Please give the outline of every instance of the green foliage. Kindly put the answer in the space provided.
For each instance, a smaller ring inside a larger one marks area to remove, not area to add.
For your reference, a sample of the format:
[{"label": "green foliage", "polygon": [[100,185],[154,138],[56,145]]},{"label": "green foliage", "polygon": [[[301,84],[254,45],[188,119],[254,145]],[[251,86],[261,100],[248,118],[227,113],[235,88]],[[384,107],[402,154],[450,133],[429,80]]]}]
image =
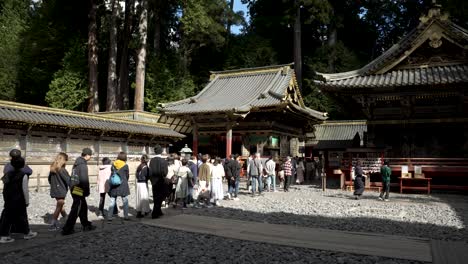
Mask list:
[{"label": "green foliage", "polygon": [[165,56],[167,57],[155,58],[149,61],[147,67],[145,86],[145,101],[147,109],[152,112],[157,112],[158,103],[174,101],[180,100],[194,95],[196,87],[190,75],[184,75],[184,70],[179,65],[177,59],[172,56]]},{"label": "green foliage", "polygon": [[85,103],[87,96],[87,85],[86,58],[86,45],[79,41],[75,41],[75,42],[69,51],[65,53],[65,56],[63,60],[63,68],[55,73],[49,86],[49,90],[46,95],[46,102],[52,107],[73,110],[77,110]]},{"label": "green foliage", "polygon": [[22,0],[5,0],[2,4],[0,12],[0,100],[15,100],[15,91],[18,84],[18,70],[21,57],[20,46],[21,48],[22,35],[27,28],[28,14],[28,1]]},{"label": "green foliage", "polygon": [[276,53],[268,39],[265,39],[256,35],[251,34],[247,35],[234,36],[231,40],[227,54],[224,67],[226,69],[244,68],[264,66],[277,64]]},{"label": "green foliage", "polygon": [[212,45],[219,48],[225,43],[226,30],[225,26],[226,22],[226,18],[230,12],[227,2],[223,0],[202,0],[198,1],[185,1],[185,5],[182,10],[183,14],[180,20],[183,40],[187,45],[189,42],[192,47],[202,47],[206,45]]}]

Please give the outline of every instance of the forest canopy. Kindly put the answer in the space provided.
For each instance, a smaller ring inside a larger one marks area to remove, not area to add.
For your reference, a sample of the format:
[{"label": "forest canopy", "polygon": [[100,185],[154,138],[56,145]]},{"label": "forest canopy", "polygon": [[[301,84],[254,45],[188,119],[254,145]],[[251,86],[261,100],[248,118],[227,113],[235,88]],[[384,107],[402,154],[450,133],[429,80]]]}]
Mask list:
[{"label": "forest canopy", "polygon": [[[242,11],[234,11],[234,0],[2,0],[0,4],[0,99],[89,112],[137,109],[139,105],[148,111],[157,111],[158,103],[182,99],[195,94],[208,83],[210,71],[214,71],[290,63],[294,61],[294,26],[296,21],[301,28],[302,78],[302,92],[307,106],[317,110],[329,112],[332,119],[347,118],[337,103],[323,94],[314,85],[314,72],[340,72],[360,68],[394,44],[419,23],[419,19],[433,4],[433,0],[242,0],[248,11],[249,21]],[[468,29],[468,15],[467,2],[463,0],[439,0],[443,11],[448,13],[452,21]],[[234,25],[242,26],[241,32],[234,34],[231,29]]]}]

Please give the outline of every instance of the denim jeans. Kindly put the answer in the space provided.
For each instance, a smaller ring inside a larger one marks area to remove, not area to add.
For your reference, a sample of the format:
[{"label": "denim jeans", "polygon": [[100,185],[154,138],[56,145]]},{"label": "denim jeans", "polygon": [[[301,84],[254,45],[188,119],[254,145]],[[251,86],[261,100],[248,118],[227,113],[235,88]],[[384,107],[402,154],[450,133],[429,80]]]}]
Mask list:
[{"label": "denim jeans", "polygon": [[[116,204],[117,197],[110,197],[110,203],[108,211],[108,219],[112,219],[112,213]],[[128,218],[129,207],[128,204],[128,200],[127,196],[123,196],[125,197],[121,197],[123,202],[123,206],[124,216],[126,218]]]},{"label": "denim jeans", "polygon": [[385,199],[388,199],[389,197],[390,184],[389,180],[388,182],[383,181],[382,184],[382,189],[380,194],[380,198],[384,199],[384,193],[385,195]]},{"label": "denim jeans", "polygon": [[239,192],[239,187],[240,179],[238,176],[234,181],[230,180],[228,183],[228,192],[231,196],[232,197],[237,197],[237,196]]},{"label": "denim jeans", "polygon": [[262,177],[260,176],[253,176],[251,177],[252,181],[252,194],[255,194],[256,188],[258,183],[258,190],[260,194],[263,190],[263,186]]},{"label": "denim jeans", "polygon": [[276,175],[272,174],[274,175],[270,175],[268,176],[269,178],[268,190],[270,191],[271,189],[271,184],[273,188],[273,191],[276,191]]}]

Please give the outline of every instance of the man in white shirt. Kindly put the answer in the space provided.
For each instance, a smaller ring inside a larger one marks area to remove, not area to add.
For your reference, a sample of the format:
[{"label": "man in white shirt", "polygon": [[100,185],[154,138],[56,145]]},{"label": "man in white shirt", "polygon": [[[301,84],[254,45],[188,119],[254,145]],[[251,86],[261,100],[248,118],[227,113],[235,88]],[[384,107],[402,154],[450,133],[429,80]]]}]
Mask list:
[{"label": "man in white shirt", "polygon": [[271,155],[266,163],[265,168],[265,169],[268,176],[268,181],[267,185],[268,191],[271,191],[271,185],[273,185],[273,191],[276,192],[276,179],[275,170],[276,164],[274,161],[272,156]]}]

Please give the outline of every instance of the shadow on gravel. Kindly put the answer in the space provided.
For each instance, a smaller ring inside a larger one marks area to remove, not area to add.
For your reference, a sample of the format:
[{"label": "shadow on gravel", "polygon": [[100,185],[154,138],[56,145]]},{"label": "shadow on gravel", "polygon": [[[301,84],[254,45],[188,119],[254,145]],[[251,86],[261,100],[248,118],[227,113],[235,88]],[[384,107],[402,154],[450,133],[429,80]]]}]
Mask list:
[{"label": "shadow on gravel", "polygon": [[[191,214],[247,221],[261,222],[273,224],[281,224],[315,228],[320,228],[344,231],[378,233],[392,235],[419,237],[443,240],[464,241],[468,243],[468,231],[466,228],[460,229],[448,226],[441,226],[433,224],[410,222],[403,218],[401,221],[379,218],[379,216],[373,217],[350,217],[346,216],[340,217],[330,217],[312,214],[308,215],[300,215],[282,212],[264,213],[231,208],[226,208],[221,206],[219,207],[186,210],[185,214]],[[438,197],[437,202],[445,202],[450,204],[451,199],[447,199]],[[250,197],[242,195],[239,199],[252,199],[252,202],[257,202]],[[459,215],[466,225],[467,215]],[[460,202],[458,212],[463,212]],[[376,199],[376,197],[368,197],[363,199]],[[457,206],[453,208],[457,211]],[[349,199],[346,196],[342,198]],[[420,200],[416,197],[415,200]]]}]

